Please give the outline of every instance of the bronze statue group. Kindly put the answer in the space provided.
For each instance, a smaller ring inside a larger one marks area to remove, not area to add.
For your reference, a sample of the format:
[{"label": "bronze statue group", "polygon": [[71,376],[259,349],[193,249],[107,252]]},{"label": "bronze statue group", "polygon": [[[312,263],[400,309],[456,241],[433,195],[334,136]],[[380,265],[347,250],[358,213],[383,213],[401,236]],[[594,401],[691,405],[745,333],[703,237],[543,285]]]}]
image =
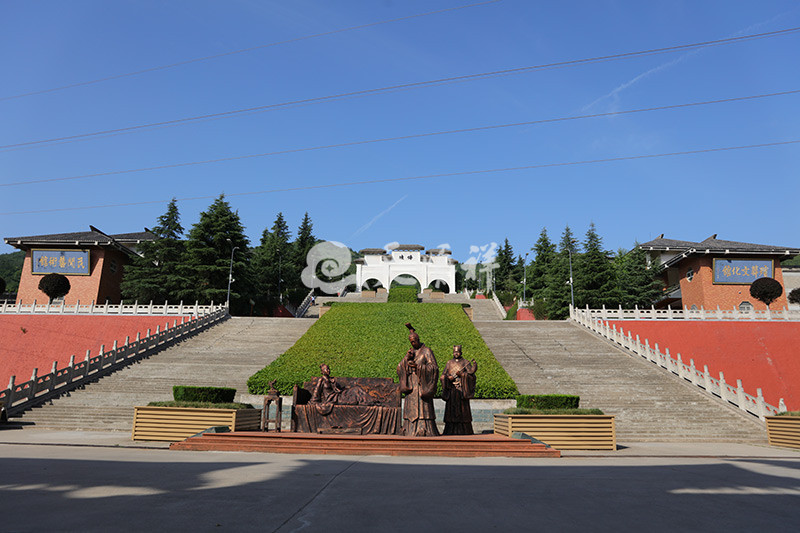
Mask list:
[{"label": "bronze statue group", "polygon": [[[445,402],[444,435],[473,435],[472,418],[469,400],[474,397],[477,365],[475,360],[468,362],[462,356],[462,349],[460,345],[453,346],[453,356],[446,364],[443,372],[439,376],[439,368],[432,350],[422,342],[411,324],[407,323],[411,346],[397,367],[400,392],[404,394],[402,433],[407,436],[424,437],[439,435],[433,401],[439,381],[442,386],[442,398]],[[330,374],[330,368],[326,363],[319,366],[322,374],[313,391],[311,402],[331,408],[335,405],[370,405],[374,403],[369,394],[357,385],[342,388]]]}]

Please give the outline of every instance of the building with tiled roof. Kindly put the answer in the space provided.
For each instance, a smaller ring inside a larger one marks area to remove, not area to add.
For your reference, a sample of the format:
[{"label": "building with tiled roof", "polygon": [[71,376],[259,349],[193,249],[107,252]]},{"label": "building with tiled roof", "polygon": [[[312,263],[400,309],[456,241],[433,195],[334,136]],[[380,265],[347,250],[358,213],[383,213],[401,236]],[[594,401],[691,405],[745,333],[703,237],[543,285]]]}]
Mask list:
[{"label": "building with tiled roof", "polygon": [[150,231],[110,235],[90,225],[89,231],[68,233],[4,238],[5,243],[26,252],[17,295],[17,303],[48,303],[48,297],[38,289],[40,278],[49,273],[60,273],[70,280],[70,291],[64,298],[64,303],[71,305],[79,301],[84,304],[95,303],[119,303],[121,296],[120,286],[124,273],[124,269],[142,242],[155,240],[155,236]]},{"label": "building with tiled roof", "polygon": [[[663,234],[657,238],[638,246],[648,253],[651,266],[660,269],[665,286],[664,298],[657,305],[661,307],[712,308],[766,309],[765,305],[750,296],[749,288],[754,280],[764,277],[774,278],[785,287],[780,262],[800,254],[799,248],[748,243],[718,239],[716,234],[700,242],[666,239]],[[781,308],[787,305],[785,289],[783,295],[771,304],[770,308]]]}]

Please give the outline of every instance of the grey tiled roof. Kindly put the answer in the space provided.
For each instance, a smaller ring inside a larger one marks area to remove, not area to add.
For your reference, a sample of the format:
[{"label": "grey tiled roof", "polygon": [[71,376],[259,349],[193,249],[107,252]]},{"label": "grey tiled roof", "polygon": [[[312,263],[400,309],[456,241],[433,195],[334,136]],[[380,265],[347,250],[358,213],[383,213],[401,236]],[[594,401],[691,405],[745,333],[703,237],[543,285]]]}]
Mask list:
[{"label": "grey tiled roof", "polygon": [[124,245],[131,245],[144,240],[154,240],[155,236],[149,232],[128,233],[115,235],[108,235],[92,227],[90,231],[14,237],[8,237],[4,239],[7,244],[22,249],[26,249],[33,246],[56,246],[60,245],[67,246],[113,246],[123,250],[128,253],[134,253]]},{"label": "grey tiled roof", "polygon": [[796,254],[800,253],[800,249],[793,247],[776,246],[732,241],[717,239],[715,234],[701,242],[683,241],[663,238],[663,236],[645,243],[640,244],[639,247],[645,250],[656,250],[687,251],[693,249],[699,252],[712,251],[779,253],[783,253]]}]

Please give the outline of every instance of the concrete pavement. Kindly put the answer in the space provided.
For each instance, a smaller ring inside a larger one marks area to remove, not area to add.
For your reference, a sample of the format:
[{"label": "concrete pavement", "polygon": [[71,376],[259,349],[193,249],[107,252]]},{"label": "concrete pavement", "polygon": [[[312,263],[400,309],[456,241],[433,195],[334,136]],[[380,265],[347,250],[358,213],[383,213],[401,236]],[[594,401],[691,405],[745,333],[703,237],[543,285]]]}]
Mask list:
[{"label": "concrete pavement", "polygon": [[616,452],[565,452],[561,459],[474,459],[395,457],[306,456],[234,452],[178,452],[131,442],[127,433],[46,431],[27,428],[0,430],[0,528],[4,531],[159,531],[163,530],[236,531],[465,531],[550,529],[556,531],[618,531],[622,530],[675,531],[783,531],[795,529],[800,520],[800,452],[751,444],[635,443]]}]

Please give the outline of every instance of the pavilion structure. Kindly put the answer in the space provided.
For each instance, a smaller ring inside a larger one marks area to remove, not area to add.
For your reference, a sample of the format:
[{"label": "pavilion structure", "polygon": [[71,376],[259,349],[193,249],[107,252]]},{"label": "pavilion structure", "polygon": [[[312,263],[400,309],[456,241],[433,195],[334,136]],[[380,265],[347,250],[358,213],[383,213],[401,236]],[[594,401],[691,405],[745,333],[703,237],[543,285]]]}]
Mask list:
[{"label": "pavilion structure", "polygon": [[665,284],[664,295],[655,306],[663,308],[667,307],[697,309],[730,309],[735,307],[741,310],[766,309],[766,305],[750,296],[750,285],[757,279],[766,277],[773,278],[784,285],[783,295],[771,304],[771,308],[779,309],[787,306],[786,291],[780,262],[800,254],[799,248],[746,243],[718,239],[716,234],[700,242],[666,239],[663,234],[657,238],[638,246],[649,254],[650,265],[661,269],[661,276]]},{"label": "pavilion structure", "polygon": [[360,292],[371,281],[387,289],[399,276],[410,276],[417,280],[422,289],[432,286],[447,292],[455,292],[456,288],[455,274],[456,270],[456,261],[451,258],[452,251],[445,249],[430,249],[426,251],[423,246],[415,244],[402,244],[388,250],[380,248],[370,248],[359,251],[364,257],[355,261],[356,267],[356,284]]},{"label": "pavilion structure", "polygon": [[17,295],[17,303],[30,304],[35,302],[47,304],[50,298],[37,288],[41,277],[50,273],[58,273],[67,277],[70,282],[70,290],[63,300],[64,305],[73,305],[79,301],[84,304],[95,303],[119,303],[121,299],[121,285],[125,267],[136,253],[138,245],[145,241],[152,241],[156,237],[148,231],[113,235],[109,235],[90,225],[90,231],[84,232],[5,238],[5,243],[26,252]]}]

